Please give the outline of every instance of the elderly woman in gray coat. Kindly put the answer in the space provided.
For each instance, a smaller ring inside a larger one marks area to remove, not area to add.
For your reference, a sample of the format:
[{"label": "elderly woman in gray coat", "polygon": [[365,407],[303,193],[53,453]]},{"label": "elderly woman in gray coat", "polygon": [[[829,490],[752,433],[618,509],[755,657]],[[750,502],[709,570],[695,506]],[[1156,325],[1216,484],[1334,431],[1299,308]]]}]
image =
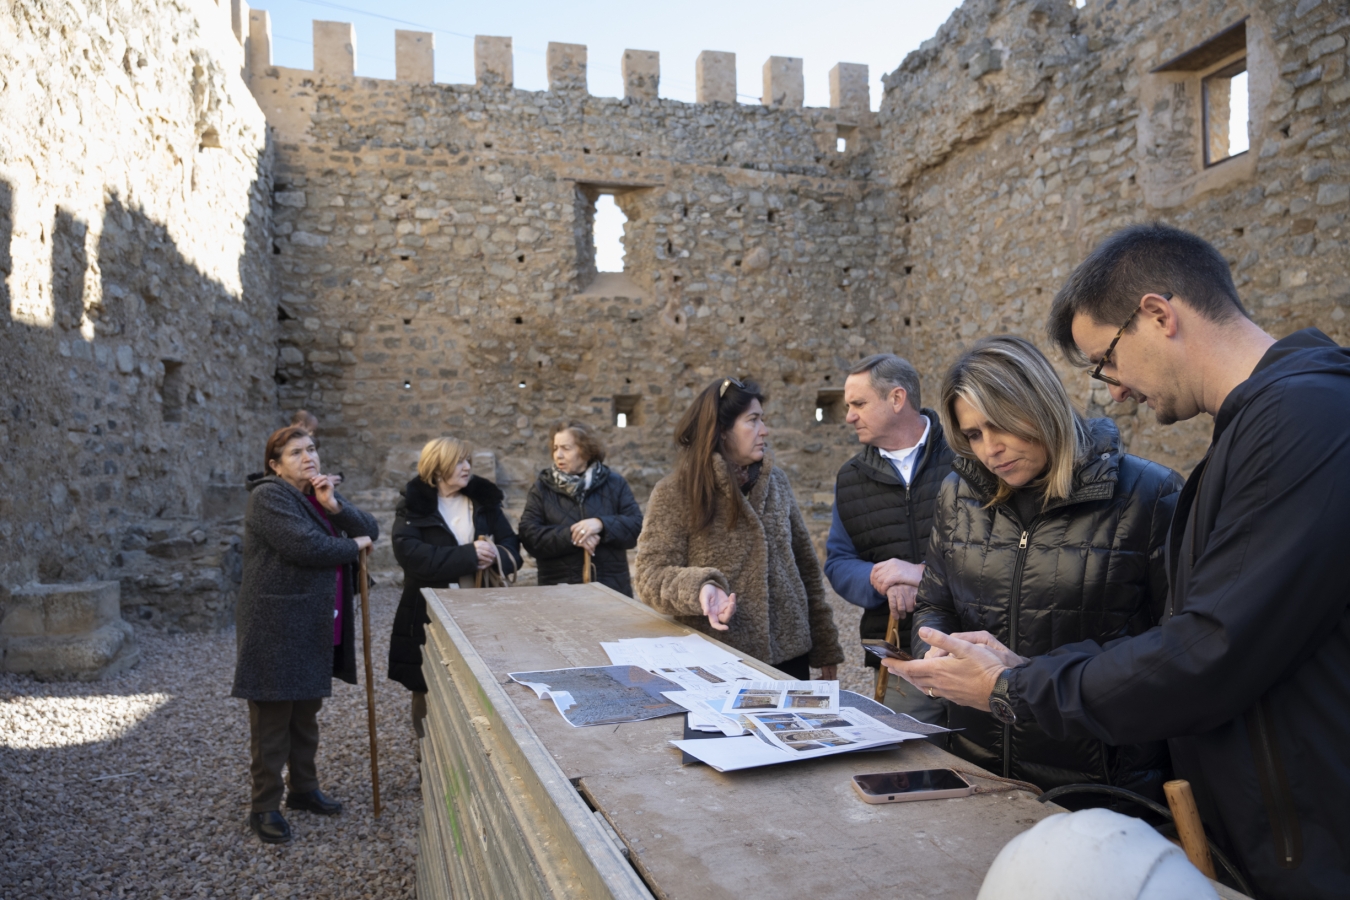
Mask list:
[{"label": "elderly woman in gray coat", "polygon": [[318,453],[311,435],[302,428],[292,426],[275,431],[266,444],[265,474],[250,477],[243,552],[243,576],[237,609],[237,661],[232,696],[248,700],[251,742],[252,804],[249,825],[264,843],[284,843],[292,836],[280,808],[283,790],[282,769],[289,765],[287,807],[329,816],[340,814],[342,806],[320,791],[315,763],[318,741],[317,714],[335,676],[353,684],[356,680],[352,599],[359,555],[378,535],[377,521],[335,493],[331,477],[320,474]]}]

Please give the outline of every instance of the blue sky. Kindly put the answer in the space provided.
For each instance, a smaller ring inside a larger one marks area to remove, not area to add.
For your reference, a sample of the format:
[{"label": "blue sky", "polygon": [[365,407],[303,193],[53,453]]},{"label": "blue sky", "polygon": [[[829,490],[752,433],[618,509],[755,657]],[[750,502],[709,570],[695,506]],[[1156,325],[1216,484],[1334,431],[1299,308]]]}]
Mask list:
[{"label": "blue sky", "polygon": [[694,100],[694,61],[702,49],[736,52],[740,101],[757,102],[761,92],[761,66],[770,55],[803,57],[807,106],[828,106],[828,71],[837,61],[868,64],[873,106],[880,104],[882,75],[894,69],[913,48],[932,36],[958,4],[953,0],[849,0],[836,4],[790,0],[678,0],[670,3],[558,2],[437,3],[395,0],[253,0],[272,16],[274,65],[311,69],[313,19],[353,22],[357,36],[357,75],[391,79],[394,74],[394,29],[429,30],[435,34],[437,82],[470,83],[474,80],[472,38],[475,33],[513,37],[515,84],[524,90],[546,89],[545,51],[549,41],[588,44],[589,90],[596,96],[621,96],[620,59],[624,49],[657,50],[661,55],[661,96],[688,101]]}]

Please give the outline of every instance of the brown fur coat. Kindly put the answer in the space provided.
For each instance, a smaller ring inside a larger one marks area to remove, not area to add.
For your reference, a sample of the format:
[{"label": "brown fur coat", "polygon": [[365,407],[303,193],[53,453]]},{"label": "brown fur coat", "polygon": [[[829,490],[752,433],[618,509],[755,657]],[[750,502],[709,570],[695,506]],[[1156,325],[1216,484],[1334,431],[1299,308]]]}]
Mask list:
[{"label": "brown fur coat", "polygon": [[[690,533],[687,503],[672,474],[654,486],[637,548],[635,584],[639,598],[651,607],[769,664],[781,663],[808,653],[812,667],[837,664],[845,660],[832,615],[824,594],[821,567],[786,475],[765,458],[760,474],[748,496],[742,494],[720,455],[715,475],[721,494],[715,523],[702,532]],[[698,595],[703,584],[711,582],[737,594],[737,607],[726,632],[714,631],[701,611]],[[741,515],[734,531],[728,528],[731,502],[739,505]]]}]

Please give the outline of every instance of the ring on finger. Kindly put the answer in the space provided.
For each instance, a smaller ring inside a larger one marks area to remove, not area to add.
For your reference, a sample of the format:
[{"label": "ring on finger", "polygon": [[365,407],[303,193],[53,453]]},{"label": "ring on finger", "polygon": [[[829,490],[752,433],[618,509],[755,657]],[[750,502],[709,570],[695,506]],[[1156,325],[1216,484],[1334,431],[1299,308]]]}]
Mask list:
[{"label": "ring on finger", "polygon": [[928,695],[929,693],[930,698],[935,698],[935,695],[934,690],[931,686],[928,690]]}]

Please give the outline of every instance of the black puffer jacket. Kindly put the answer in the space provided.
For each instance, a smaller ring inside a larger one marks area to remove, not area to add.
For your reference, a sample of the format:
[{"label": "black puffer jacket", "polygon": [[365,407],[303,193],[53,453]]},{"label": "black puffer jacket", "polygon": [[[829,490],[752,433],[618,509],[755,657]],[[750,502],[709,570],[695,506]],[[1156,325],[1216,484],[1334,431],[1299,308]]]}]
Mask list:
[{"label": "black puffer jacket", "polygon": [[583,581],[583,552],[571,542],[571,526],[581,520],[594,517],[602,522],[601,540],[594,554],[595,580],[631,598],[633,592],[626,551],[636,546],[642,523],[642,513],[625,479],[607,467],[597,466],[592,485],[580,504],[571,496],[561,492],[543,471],[528,494],[519,529],[522,545],[537,560],[539,585],[577,584]]},{"label": "black puffer jacket", "polygon": [[[1158,621],[1166,599],[1165,540],[1183,479],[1165,466],[1120,453],[1118,430],[1109,418],[1088,421],[1093,449],[1075,473],[1072,493],[1024,524],[1009,503],[984,508],[998,487],[993,476],[975,462],[958,457],[943,487],[914,618],[915,631],[925,625],[946,633],[986,630],[1020,655],[1035,656],[1081,640],[1105,641],[1142,633]],[[989,713],[949,704],[949,726],[966,730],[952,734],[951,752],[1004,776],[1030,781],[1045,789],[1072,783],[1101,783],[1119,786],[1159,800],[1170,763],[1163,742],[1113,747],[1093,738],[1053,741],[1031,720],[1003,727]],[[917,658],[929,648],[916,636],[911,645]]]},{"label": "black puffer jacket", "polygon": [[[954,454],[946,440],[937,413],[927,408],[921,412],[929,421],[929,436],[914,466],[908,487],[900,478],[893,464],[874,446],[866,446],[840,468],[836,482],[835,502],[837,513],[860,559],[876,564],[894,558],[916,564],[924,561],[934,520],[937,498],[943,481],[950,474]],[[877,593],[878,604],[864,609],[860,621],[860,638],[885,639],[890,617],[889,603]],[[910,644],[912,617],[899,620],[899,647]],[[864,652],[863,664],[877,669],[878,658]],[[829,559],[824,570],[832,578]]]},{"label": "black puffer jacket", "polygon": [[[460,545],[439,514],[437,489],[414,477],[407,485],[397,509],[392,538],[394,555],[404,571],[404,587],[396,613],[390,641],[388,676],[413,691],[425,692],[427,687],[421,671],[421,648],[425,643],[425,625],[429,620],[421,590],[425,588],[444,588],[477,571],[477,556],[472,543]],[[509,575],[520,568],[521,559],[518,539],[502,509],[503,493],[494,483],[473,475],[462,492],[472,504],[475,535],[491,534],[498,547],[503,570]]]}]

